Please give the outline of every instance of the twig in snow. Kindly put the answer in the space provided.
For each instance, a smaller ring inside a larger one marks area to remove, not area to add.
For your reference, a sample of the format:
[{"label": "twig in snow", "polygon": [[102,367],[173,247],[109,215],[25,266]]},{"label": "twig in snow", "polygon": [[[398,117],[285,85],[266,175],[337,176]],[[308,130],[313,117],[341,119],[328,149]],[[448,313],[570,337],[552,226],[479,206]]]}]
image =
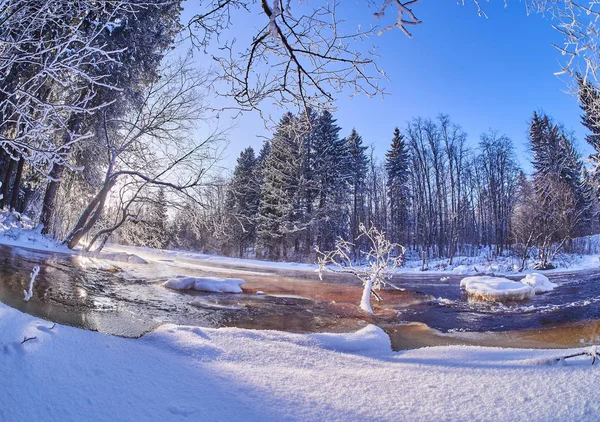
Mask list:
[{"label": "twig in snow", "polygon": [[20,343],[22,344],[28,341],[33,340],[37,338],[38,337],[34,336],[32,337],[24,337],[23,341]]},{"label": "twig in snow", "polygon": [[56,327],[56,323],[54,323],[49,329],[51,330],[55,328]]},{"label": "twig in snow", "polygon": [[600,358],[600,354],[597,350],[597,346],[593,345],[589,350],[574,354],[558,358],[555,358],[557,362],[571,358],[582,356],[589,356],[593,359],[592,360],[591,364],[593,365],[598,357],[599,358]]},{"label": "twig in snow", "polygon": [[33,285],[38,274],[39,274],[40,268],[41,267],[37,266],[35,267],[34,267],[32,272],[29,286],[29,290],[24,290],[24,300],[27,301],[32,297],[33,293]]}]

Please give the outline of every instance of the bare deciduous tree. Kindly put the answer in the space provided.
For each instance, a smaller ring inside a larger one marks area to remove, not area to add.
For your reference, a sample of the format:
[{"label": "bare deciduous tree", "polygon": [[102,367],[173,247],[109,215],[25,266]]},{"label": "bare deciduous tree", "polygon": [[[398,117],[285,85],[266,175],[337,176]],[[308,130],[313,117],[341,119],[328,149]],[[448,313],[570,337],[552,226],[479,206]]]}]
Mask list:
[{"label": "bare deciduous tree", "polygon": [[[365,262],[364,266],[355,265],[351,257],[353,244],[340,238],[336,243],[336,249],[328,252],[321,252],[317,247],[319,270],[319,275],[322,280],[323,272],[328,271],[353,275],[363,282],[363,291],[360,304],[360,308],[366,312],[373,314],[370,297],[372,293],[378,300],[382,300],[375,291],[386,285],[393,275],[395,270],[402,265],[405,249],[400,245],[392,243],[386,239],[384,233],[373,227],[368,229],[362,223],[359,228],[359,238],[363,238],[367,246],[365,251],[361,251],[361,258]],[[395,253],[400,250],[400,254]]]},{"label": "bare deciduous tree", "polygon": [[191,132],[203,115],[203,106],[201,89],[205,87],[208,75],[194,71],[183,62],[164,66],[161,77],[146,90],[144,99],[139,107],[123,119],[105,119],[103,134],[105,138],[106,170],[102,186],[90,202],[69,234],[63,241],[72,249],[89,233],[101,217],[111,190],[117,185],[128,188],[128,195],[121,194],[121,208],[120,217],[112,226],[103,228],[94,235],[88,249],[99,239],[101,247],[112,232],[120,227],[131,217],[132,206],[144,197],[144,190],[152,186],[168,188],[183,194],[199,186],[210,168],[217,161],[222,133],[215,131],[202,141],[196,142],[190,138]]}]

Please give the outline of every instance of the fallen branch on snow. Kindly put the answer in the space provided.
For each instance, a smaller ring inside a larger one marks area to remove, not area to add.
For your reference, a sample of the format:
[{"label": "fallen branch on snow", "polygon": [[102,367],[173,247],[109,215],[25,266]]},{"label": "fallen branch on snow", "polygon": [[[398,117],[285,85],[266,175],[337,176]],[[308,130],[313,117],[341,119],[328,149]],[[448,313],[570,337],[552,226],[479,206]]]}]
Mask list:
[{"label": "fallen branch on snow", "polygon": [[597,346],[593,345],[589,350],[574,354],[558,358],[556,358],[556,362],[558,362],[571,358],[582,356],[590,356],[592,360],[591,362],[592,366],[595,362],[597,358],[600,358],[600,354],[597,349]]},{"label": "fallen branch on snow", "polygon": [[24,337],[23,341],[20,343],[23,344],[28,341],[33,340],[37,338],[38,337],[35,336],[31,337]]}]

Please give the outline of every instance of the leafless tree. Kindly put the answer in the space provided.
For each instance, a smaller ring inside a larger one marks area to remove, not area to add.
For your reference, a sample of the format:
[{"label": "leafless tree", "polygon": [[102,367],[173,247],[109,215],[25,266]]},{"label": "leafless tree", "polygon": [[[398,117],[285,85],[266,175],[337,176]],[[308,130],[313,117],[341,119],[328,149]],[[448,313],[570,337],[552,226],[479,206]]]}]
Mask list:
[{"label": "leafless tree", "polygon": [[145,91],[145,97],[140,106],[124,119],[105,119],[103,134],[105,138],[106,170],[102,185],[83,212],[69,234],[63,240],[72,249],[89,233],[101,217],[110,193],[115,186],[120,186],[120,216],[111,226],[102,228],[94,234],[88,248],[98,240],[101,248],[107,237],[130,219],[135,217],[136,204],[145,196],[146,189],[153,187],[164,187],[188,196],[190,191],[200,185],[219,155],[222,132],[214,131],[199,143],[191,138],[191,133],[204,114],[202,90],[206,85],[209,74],[195,72],[183,62],[164,66],[161,77]]},{"label": "leafless tree", "polygon": [[[322,252],[317,249],[320,279],[324,272],[329,271],[338,273],[351,274],[363,282],[363,291],[360,304],[360,308],[366,312],[373,314],[370,298],[372,293],[378,300],[382,300],[376,291],[387,284],[393,275],[396,269],[402,265],[405,249],[400,245],[392,243],[386,239],[384,233],[373,226],[368,229],[363,223],[359,227],[359,237],[363,238],[367,247],[360,254],[365,266],[361,266],[362,262],[355,264],[351,258],[352,244],[346,240],[338,239],[335,250],[327,252]],[[396,254],[399,249],[400,254]]]}]

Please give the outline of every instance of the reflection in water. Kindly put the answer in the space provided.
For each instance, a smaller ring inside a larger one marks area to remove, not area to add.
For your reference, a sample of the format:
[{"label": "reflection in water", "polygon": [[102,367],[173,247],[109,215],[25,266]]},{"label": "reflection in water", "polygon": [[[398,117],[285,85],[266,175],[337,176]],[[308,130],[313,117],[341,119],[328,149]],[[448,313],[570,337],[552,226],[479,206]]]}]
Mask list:
[{"label": "reflection in water", "polygon": [[[61,254],[50,254],[9,247],[0,246],[0,301],[35,316],[60,323],[122,336],[137,337],[163,323],[172,323],[214,327],[229,326],[263,329],[275,329],[295,332],[350,331],[363,327],[366,323],[356,305],[360,297],[360,289],[355,286],[303,282],[278,276],[260,275],[247,275],[243,294],[219,294],[189,291],[181,292],[164,288],[160,284],[165,278],[130,278],[105,261],[94,265],[92,260]],[[31,270],[37,264],[42,268],[34,286],[34,295],[29,302],[23,301],[22,291],[28,283]],[[385,296],[391,303],[415,302],[413,294],[393,292]],[[207,276],[213,272],[186,269],[180,270],[187,275]],[[265,291],[266,295],[254,294],[259,290]]]},{"label": "reflection in water", "polygon": [[[379,324],[390,336],[394,350],[433,345],[466,344],[524,347],[560,347],[581,345],[600,341],[600,282],[600,275],[593,272],[558,275],[551,279],[560,285],[555,291],[536,296],[530,301],[521,303],[493,304],[469,301],[459,288],[460,276],[409,275],[395,277],[393,283],[404,290],[387,290],[382,292],[383,304],[375,304],[375,318],[363,313],[356,307],[360,300],[361,288],[354,279],[337,275],[326,275],[326,283],[320,283],[315,272],[295,272],[279,269],[225,268],[219,268],[219,276],[240,276],[238,271],[244,271],[244,294],[219,294],[196,292],[181,292],[163,288],[156,267],[140,265],[134,279],[107,261],[94,261],[62,254],[48,254],[0,245],[0,301],[35,316],[60,323],[123,336],[137,337],[163,323],[171,323],[215,327],[231,326],[255,329],[271,329],[295,332],[333,332],[354,331],[370,323]],[[214,275],[216,270],[208,266],[177,267],[164,262],[180,274],[201,276]],[[28,302],[23,301],[23,291],[28,285],[30,272],[36,264],[42,268],[34,286],[34,297]]]},{"label": "reflection in water", "polygon": [[[536,295],[530,300],[522,302],[501,303],[474,302],[469,300],[459,287],[461,276],[444,277],[444,279],[428,277],[425,281],[412,278],[397,278],[395,281],[400,287],[430,295],[436,299],[422,303],[400,310],[399,315],[400,320],[412,322],[424,322],[429,326],[444,332],[463,331],[507,331],[529,329],[540,329],[570,323],[577,323],[600,319],[600,271],[587,271],[586,272],[551,275],[552,281],[559,285],[554,291]],[[522,277],[511,277],[517,280]]]}]

